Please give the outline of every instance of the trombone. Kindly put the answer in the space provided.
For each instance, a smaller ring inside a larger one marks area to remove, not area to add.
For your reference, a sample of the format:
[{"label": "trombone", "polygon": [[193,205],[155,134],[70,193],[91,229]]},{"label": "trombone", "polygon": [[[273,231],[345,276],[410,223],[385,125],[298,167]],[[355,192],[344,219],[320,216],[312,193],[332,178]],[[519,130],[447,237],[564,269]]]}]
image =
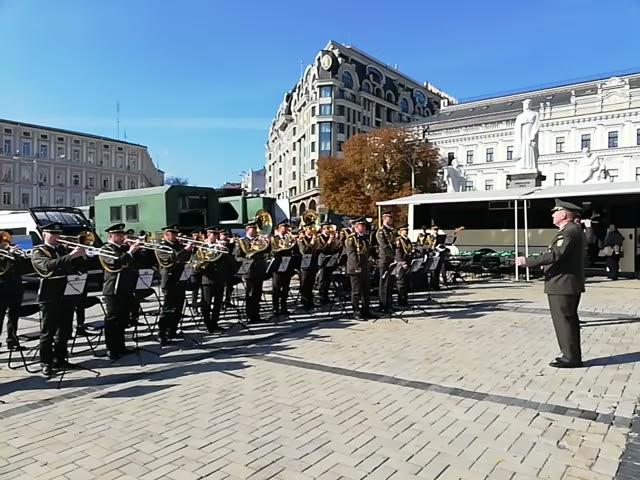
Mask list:
[{"label": "trombone", "polygon": [[121,257],[107,252],[100,248],[94,246],[96,236],[90,231],[85,231],[76,236],[60,236],[57,242],[68,248],[79,248],[84,250],[90,256],[100,255],[100,256],[116,260]]},{"label": "trombone", "polygon": [[130,243],[140,242],[141,248],[146,250],[164,253],[170,253],[173,251],[170,247],[152,242],[141,241],[143,237],[132,237],[130,236],[125,238],[126,243]]}]

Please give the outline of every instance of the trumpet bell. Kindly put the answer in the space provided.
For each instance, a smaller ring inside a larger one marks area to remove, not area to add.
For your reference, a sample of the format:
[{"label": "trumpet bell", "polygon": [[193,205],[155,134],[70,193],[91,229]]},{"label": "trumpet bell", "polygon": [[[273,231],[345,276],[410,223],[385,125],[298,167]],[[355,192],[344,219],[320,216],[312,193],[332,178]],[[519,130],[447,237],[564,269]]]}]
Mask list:
[{"label": "trumpet bell", "polygon": [[5,231],[0,231],[0,245],[5,244],[10,244],[12,239],[12,235],[9,232]]}]

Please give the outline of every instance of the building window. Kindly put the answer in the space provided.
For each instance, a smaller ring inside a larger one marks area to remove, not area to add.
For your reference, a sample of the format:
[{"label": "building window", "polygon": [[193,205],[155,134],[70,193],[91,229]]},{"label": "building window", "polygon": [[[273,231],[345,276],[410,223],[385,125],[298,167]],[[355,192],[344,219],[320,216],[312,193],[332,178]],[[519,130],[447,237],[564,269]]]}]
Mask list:
[{"label": "building window", "polygon": [[636,181],[640,181],[640,167],[636,167],[635,175],[635,179]]},{"label": "building window", "polygon": [[319,140],[320,146],[319,151],[320,155],[331,156],[332,136],[332,122],[322,122],[319,127],[320,131],[320,136]]},{"label": "building window", "polygon": [[493,162],[494,156],[494,149],[492,148],[487,148],[486,151],[486,162],[491,163],[489,162]]},{"label": "building window", "polygon": [[64,174],[61,172],[56,172],[56,184],[61,187],[65,185],[64,180]]},{"label": "building window", "polygon": [[327,116],[332,115],[332,105],[330,104],[321,104],[320,107],[320,115],[323,116]]},{"label": "building window", "polygon": [[29,142],[22,142],[22,144],[21,155],[24,157],[30,157],[31,155],[31,143]]},{"label": "building window", "polygon": [[136,187],[135,180],[131,180],[130,183],[130,189],[135,189]]},{"label": "building window", "polygon": [[636,144],[639,145],[640,145],[640,129],[637,129],[636,136],[637,136],[636,140]]},{"label": "building window", "polygon": [[311,159],[310,164],[310,170],[315,170],[315,160],[313,159]]},{"label": "building window", "polygon": [[102,181],[102,188],[106,190],[109,188],[109,180],[106,178],[105,177]]},{"label": "building window", "polygon": [[96,163],[95,162],[95,152],[93,151],[88,151],[87,154],[87,163],[92,164]]},{"label": "building window", "polygon": [[316,107],[314,106],[312,106],[311,111],[311,116],[314,117],[316,112]]},{"label": "building window", "polygon": [[473,150],[467,150],[466,157],[466,163],[469,164],[473,164],[473,160],[474,154]]},{"label": "building window", "polygon": [[3,151],[4,155],[8,156],[12,156],[13,155],[12,148],[12,140],[10,139],[4,139],[3,144]]},{"label": "building window", "polygon": [[11,128],[4,128],[4,133],[7,134],[12,134],[13,132]]},{"label": "building window", "polygon": [[311,152],[315,152],[315,142],[311,142]]},{"label": "building window", "polygon": [[2,177],[3,181],[8,182],[13,181],[13,169],[12,165],[7,165],[6,163],[3,167],[2,172]]},{"label": "building window", "polygon": [[450,165],[451,163],[455,158],[455,153],[453,152],[448,152],[447,155],[448,164]]},{"label": "building window", "polygon": [[325,85],[320,87],[320,97],[323,98],[328,98],[332,97],[333,90],[331,85]]},{"label": "building window", "polygon": [[30,194],[28,193],[22,193],[21,196],[21,206],[24,207],[29,207],[30,205]]},{"label": "building window", "polygon": [[3,192],[2,196],[3,200],[3,202],[2,200],[3,205],[11,205],[12,203],[12,193],[10,192]]},{"label": "building window", "polygon": [[402,98],[400,102],[400,106],[401,112],[406,113],[410,112],[409,111],[409,103],[407,99],[406,98]]},{"label": "building window", "polygon": [[337,108],[337,115],[340,116],[344,116],[345,114],[345,107],[342,105],[338,105]]},{"label": "building window", "polygon": [[473,180],[466,180],[465,183],[465,191],[473,191],[474,189],[474,187]]},{"label": "building window", "polygon": [[353,87],[353,79],[352,75],[348,72],[344,71],[341,77],[341,79],[343,84],[345,88],[352,89]]},{"label": "building window", "polygon": [[485,189],[486,191],[495,189],[494,188],[494,183],[493,179],[487,179],[489,180],[485,180]]},{"label": "building window", "polygon": [[78,149],[73,149],[72,158],[73,156],[73,161],[78,162],[80,162],[80,150]]},{"label": "building window", "polygon": [[565,180],[565,176],[564,172],[559,172],[561,173],[555,173],[554,178],[554,186],[560,186],[564,184]]},{"label": "building window", "polygon": [[72,176],[72,185],[75,186],[79,186],[80,184],[80,176],[77,174],[76,174]]},{"label": "building window", "polygon": [[513,150],[514,150],[513,146],[508,146],[507,149],[507,160],[513,160]]},{"label": "building window", "polygon": [[312,124],[311,127],[311,134],[315,134],[315,124]]},{"label": "building window", "polygon": [[618,146],[618,132],[616,131],[612,131],[608,132],[608,147],[611,148],[617,148]]},{"label": "building window", "polygon": [[109,166],[110,162],[110,157],[109,153],[105,152],[103,155],[103,160],[102,164]]},{"label": "building window", "polygon": [[122,218],[122,211],[121,206],[111,206],[110,209],[110,221],[113,222],[121,222]]},{"label": "building window", "polygon": [[589,134],[582,134],[581,137],[581,150],[585,149],[590,150],[591,140],[591,135]]},{"label": "building window", "polygon": [[125,211],[126,221],[132,221],[137,222],[138,220],[138,206],[137,204],[135,205],[126,205],[125,207]]},{"label": "building window", "polygon": [[88,186],[92,188],[95,186],[95,180],[93,176],[89,176],[88,179]]},{"label": "building window", "polygon": [[338,133],[343,134],[345,133],[345,124],[343,123],[338,123]]},{"label": "building window", "polygon": [[337,151],[342,152],[343,150],[343,141],[338,141],[337,144]]},{"label": "building window", "polygon": [[556,137],[556,153],[560,153],[564,152],[565,138],[563,137]]},{"label": "building window", "polygon": [[608,169],[607,172],[609,181],[613,183],[614,182],[618,181],[619,177],[619,170],[617,169]]},{"label": "building window", "polygon": [[39,158],[48,158],[49,155],[48,146],[47,144],[40,144],[39,149]]},{"label": "building window", "polygon": [[56,152],[56,157],[57,159],[61,159],[65,157],[65,150],[63,146],[58,146]]}]

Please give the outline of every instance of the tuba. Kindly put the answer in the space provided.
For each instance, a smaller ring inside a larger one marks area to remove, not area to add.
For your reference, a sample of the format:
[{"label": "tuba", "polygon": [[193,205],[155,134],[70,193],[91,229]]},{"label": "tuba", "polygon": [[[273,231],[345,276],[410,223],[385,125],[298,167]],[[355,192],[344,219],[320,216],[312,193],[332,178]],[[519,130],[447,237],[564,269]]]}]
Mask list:
[{"label": "tuba", "polygon": [[308,210],[304,212],[301,218],[300,227],[309,226],[313,226],[315,231],[318,231],[321,223],[320,219],[320,215],[314,210]]},{"label": "tuba", "polygon": [[267,211],[261,208],[256,214],[254,220],[257,226],[258,234],[260,236],[268,236],[271,232],[273,228],[273,220],[271,214]]},{"label": "tuba", "polygon": [[5,231],[0,231],[0,276],[6,274],[12,267],[13,256],[7,251],[3,249],[10,244],[12,238],[11,234]]}]

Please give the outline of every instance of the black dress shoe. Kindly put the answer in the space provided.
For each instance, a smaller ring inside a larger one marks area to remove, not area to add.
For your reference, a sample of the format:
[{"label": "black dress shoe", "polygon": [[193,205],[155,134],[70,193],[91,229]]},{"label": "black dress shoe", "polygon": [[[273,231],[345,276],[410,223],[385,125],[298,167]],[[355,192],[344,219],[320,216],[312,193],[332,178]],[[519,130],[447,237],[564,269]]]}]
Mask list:
[{"label": "black dress shoe", "polygon": [[159,338],[159,342],[160,346],[166,346],[170,344],[169,338],[165,337],[166,336],[162,336],[160,337]]},{"label": "black dress shoe", "polygon": [[379,316],[369,311],[362,313],[362,318],[367,319],[378,319],[379,317]]},{"label": "black dress shoe", "polygon": [[557,359],[552,362],[550,362],[549,366],[556,368],[579,368],[583,367],[583,365],[582,361],[574,361],[568,360],[564,358],[555,358]]},{"label": "black dress shoe", "polygon": [[213,325],[213,326],[207,328],[209,334],[210,333],[222,333],[226,330],[224,328],[217,325]]},{"label": "black dress shoe", "polygon": [[109,351],[108,354],[108,358],[112,361],[118,360],[121,356],[121,354],[117,352],[113,352]]},{"label": "black dress shoe", "polygon": [[283,309],[279,312],[283,315],[291,315],[291,312],[290,311],[286,309]]},{"label": "black dress shoe", "polygon": [[358,313],[354,313],[352,316],[353,319],[359,321],[367,321],[367,317],[366,319],[362,314]]},{"label": "black dress shoe", "polygon": [[47,378],[51,378],[52,374],[52,370],[53,372],[51,365],[45,364],[46,365],[42,365],[41,372],[43,376]]},{"label": "black dress shoe", "polygon": [[121,355],[126,355],[131,354],[136,352],[136,349],[134,348],[125,347],[125,348],[119,351],[118,353]]}]

